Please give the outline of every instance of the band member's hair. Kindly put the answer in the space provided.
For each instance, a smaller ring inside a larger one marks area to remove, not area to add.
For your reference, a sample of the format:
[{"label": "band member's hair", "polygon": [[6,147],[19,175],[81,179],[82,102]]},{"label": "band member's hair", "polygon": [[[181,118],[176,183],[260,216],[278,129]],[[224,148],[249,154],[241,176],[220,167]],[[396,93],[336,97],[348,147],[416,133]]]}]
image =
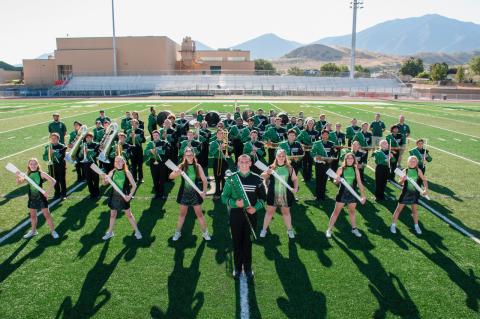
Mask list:
[{"label": "band member's hair", "polygon": [[254,122],[254,121],[253,117],[249,117],[247,120],[247,122],[251,122],[249,121],[253,122]]},{"label": "band member's hair", "polygon": [[74,121],[73,125],[77,125],[82,126],[82,123],[78,121]]},{"label": "band member's hair", "polygon": [[155,110],[153,106],[151,106],[150,109],[151,112],[155,112]]},{"label": "band member's hair", "polygon": [[326,115],[324,114],[320,114],[319,118],[322,117],[326,117]]},{"label": "band member's hair", "polygon": [[359,148],[361,146],[359,142],[360,141],[355,141],[353,142],[352,143],[352,152],[353,150],[353,146],[354,144],[358,144]]},{"label": "band member's hair", "polygon": [[354,161],[352,166],[356,168],[358,163],[357,164],[356,156],[351,152],[345,154],[343,162],[342,161],[341,167],[344,168],[347,166],[347,158],[348,156],[352,156]]},{"label": "band member's hair", "polygon": [[285,155],[285,164],[283,165],[287,166],[290,174],[291,172],[291,164],[289,159],[287,155],[285,150],[281,148],[278,148],[275,153],[275,158],[273,162],[270,166],[271,169],[274,170],[279,166],[277,159],[277,157],[280,153],[284,153]]},{"label": "band member's hair", "polygon": [[126,134],[122,132],[120,132],[119,131],[118,136],[121,136],[126,137]]},{"label": "band member's hair", "polygon": [[323,129],[321,133],[323,135],[325,133],[329,134],[331,132],[327,131],[329,130]]},{"label": "band member's hair", "polygon": [[50,134],[50,137],[57,136],[55,137],[60,138],[60,135],[58,133],[54,132]]},{"label": "band member's hair", "polygon": [[238,161],[240,161],[240,159],[244,158],[249,159],[247,160],[251,162],[251,160],[250,156],[246,154],[243,154],[238,157]]},{"label": "band member's hair", "polygon": [[152,135],[155,134],[155,133],[160,135],[160,132],[158,130],[154,130],[153,132],[152,130]]},{"label": "band member's hair", "polygon": [[217,129],[216,134],[220,133],[224,133],[224,130],[222,128],[218,128],[220,129]]},{"label": "band member's hair", "polygon": [[93,137],[93,134],[90,132],[88,132],[85,136],[85,138],[90,137],[94,138]]},{"label": "band member's hair", "polygon": [[[123,161],[123,169],[126,173],[128,171],[128,167],[126,159],[122,156],[121,155],[117,155],[116,157],[115,155],[115,159],[117,158],[121,158]],[[114,169],[116,169],[115,165],[114,164]]]},{"label": "band member's hair", "polygon": [[263,112],[263,110],[264,109],[260,108],[256,111],[260,111]]},{"label": "band member's hair", "polygon": [[250,133],[250,136],[253,132],[254,133],[258,135],[258,131],[256,130],[252,130]]},{"label": "band member's hair", "polygon": [[297,134],[295,130],[293,129],[289,129],[287,133],[287,135],[292,133],[296,135]]},{"label": "band member's hair", "polygon": [[400,128],[396,125],[392,125],[390,128],[390,132],[394,132],[393,131],[395,128],[398,129]]},{"label": "band member's hair", "polygon": [[137,123],[138,124],[139,123],[137,119],[132,119],[131,121],[132,125],[133,123]]},{"label": "band member's hair", "polygon": [[[190,165],[194,165],[195,173],[198,178],[198,168],[197,161],[193,148],[189,147],[186,147],[184,151],[183,159],[182,162],[179,166],[180,170],[183,170],[185,173],[188,169],[188,166]],[[187,159],[185,155],[188,151],[192,152],[193,156],[193,163],[191,164],[188,163]]]},{"label": "band member's hair", "polygon": [[204,110],[201,109],[197,110],[197,115],[201,115],[200,114],[204,112],[202,111]]},{"label": "band member's hair", "polygon": [[137,111],[133,111],[132,114],[132,116],[135,116],[136,115],[138,119],[139,117],[139,113]]},{"label": "band member's hair", "polygon": [[411,160],[415,160],[416,163],[415,168],[419,168],[418,167],[419,162],[417,157],[413,155],[412,155],[408,157],[407,161],[407,165],[408,167],[408,162]]},{"label": "band member's hair", "polygon": [[102,121],[98,120],[97,119],[96,124],[102,124]]},{"label": "band member's hair", "polygon": [[174,114],[169,114],[167,118],[168,119],[172,121],[173,122],[174,122],[176,118]]},{"label": "band member's hair", "polygon": [[311,120],[313,122],[312,129],[314,129],[315,124],[315,120],[311,117],[307,117],[304,122],[305,124],[306,122],[306,129],[308,128],[308,124]]},{"label": "band member's hair", "polygon": [[106,124],[110,124],[111,122],[109,120],[105,120],[104,122],[104,126]]},{"label": "band member's hair", "polygon": [[341,126],[341,123],[338,122],[334,125],[338,126]]},{"label": "band member's hair", "polygon": [[420,138],[421,139],[416,140],[416,144],[419,145],[417,144],[421,142],[424,143],[424,139]]},{"label": "band member's hair", "polygon": [[365,125],[369,125],[369,123],[365,122],[364,123],[363,121],[362,126]]},{"label": "band member's hair", "polygon": [[37,164],[37,171],[42,172],[41,166],[40,163],[37,158],[33,157],[34,158],[29,159],[27,163],[27,175],[29,175],[32,171],[30,169],[30,163],[31,161],[35,161]]}]

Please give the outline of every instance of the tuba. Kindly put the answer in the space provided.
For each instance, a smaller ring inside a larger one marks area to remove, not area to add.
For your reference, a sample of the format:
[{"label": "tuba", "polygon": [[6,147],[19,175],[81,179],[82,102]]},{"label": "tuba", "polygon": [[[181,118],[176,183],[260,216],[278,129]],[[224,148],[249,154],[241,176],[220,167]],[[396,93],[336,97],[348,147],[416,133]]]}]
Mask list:
[{"label": "tuba", "polygon": [[99,148],[101,151],[98,158],[100,162],[106,163],[110,163],[108,157],[113,141],[117,135],[118,133],[118,124],[116,123],[111,123],[107,128],[107,129],[104,136],[101,141],[100,144]]},{"label": "tuba", "polygon": [[66,153],[65,160],[71,163],[75,163],[76,159],[76,154],[78,150],[80,144],[88,132],[88,129],[86,125],[82,125],[77,134],[73,142],[73,145],[70,151]]}]

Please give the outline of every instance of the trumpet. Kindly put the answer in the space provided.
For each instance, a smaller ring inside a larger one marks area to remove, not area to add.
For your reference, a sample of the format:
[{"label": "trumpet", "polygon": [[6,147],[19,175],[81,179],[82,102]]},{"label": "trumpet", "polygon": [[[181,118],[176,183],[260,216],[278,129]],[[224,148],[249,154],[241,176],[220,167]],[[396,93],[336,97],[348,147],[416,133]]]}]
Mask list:
[{"label": "trumpet", "polygon": [[304,152],[308,152],[311,151],[312,147],[312,145],[301,144],[302,146],[302,148]]},{"label": "trumpet", "polygon": [[290,160],[296,161],[300,160],[305,156],[303,155],[290,155],[292,156],[288,156],[286,157]]},{"label": "trumpet", "polygon": [[267,142],[265,145],[265,148],[277,148],[280,143]]},{"label": "trumpet", "polygon": [[118,124],[116,123],[111,123],[108,127],[103,138],[102,139],[100,143],[99,150],[100,148],[101,152],[99,155],[99,161],[106,163],[110,163],[108,157],[113,141],[118,133]]},{"label": "trumpet", "polygon": [[74,140],[73,145],[70,151],[66,153],[65,160],[71,163],[75,163],[76,161],[76,154],[80,145],[81,142],[88,132],[88,128],[86,125],[82,125],[77,134]]}]

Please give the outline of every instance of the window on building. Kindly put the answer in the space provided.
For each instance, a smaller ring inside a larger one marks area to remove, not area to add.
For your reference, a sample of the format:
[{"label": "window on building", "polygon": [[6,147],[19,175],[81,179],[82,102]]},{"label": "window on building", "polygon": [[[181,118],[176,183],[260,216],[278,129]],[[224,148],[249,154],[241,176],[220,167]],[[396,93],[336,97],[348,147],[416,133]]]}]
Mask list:
[{"label": "window on building", "polygon": [[210,73],[213,74],[221,74],[221,66],[210,66]]},{"label": "window on building", "polygon": [[58,79],[61,80],[67,80],[69,77],[73,72],[73,70],[72,65],[58,65]]}]

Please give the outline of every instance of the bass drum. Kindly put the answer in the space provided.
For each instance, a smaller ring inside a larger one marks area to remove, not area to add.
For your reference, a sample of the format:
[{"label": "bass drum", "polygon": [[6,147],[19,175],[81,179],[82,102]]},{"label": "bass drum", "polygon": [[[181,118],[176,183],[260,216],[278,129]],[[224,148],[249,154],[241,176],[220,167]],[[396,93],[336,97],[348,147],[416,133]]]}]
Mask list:
[{"label": "bass drum", "polygon": [[158,126],[162,127],[163,125],[163,123],[172,112],[168,111],[163,111],[159,112],[156,119],[157,123]]},{"label": "bass drum", "polygon": [[209,111],[205,116],[205,121],[206,121],[208,126],[211,127],[216,127],[217,125],[220,121],[221,120],[220,115],[218,112],[214,111]]},{"label": "bass drum", "polygon": [[289,119],[287,113],[283,112],[282,112],[277,115],[277,116],[281,118],[282,120],[282,125],[287,125],[289,123]]},{"label": "bass drum", "polygon": [[243,111],[242,115],[242,119],[246,122],[248,119],[249,118],[254,116],[254,111],[250,109],[246,109],[248,110]]}]

